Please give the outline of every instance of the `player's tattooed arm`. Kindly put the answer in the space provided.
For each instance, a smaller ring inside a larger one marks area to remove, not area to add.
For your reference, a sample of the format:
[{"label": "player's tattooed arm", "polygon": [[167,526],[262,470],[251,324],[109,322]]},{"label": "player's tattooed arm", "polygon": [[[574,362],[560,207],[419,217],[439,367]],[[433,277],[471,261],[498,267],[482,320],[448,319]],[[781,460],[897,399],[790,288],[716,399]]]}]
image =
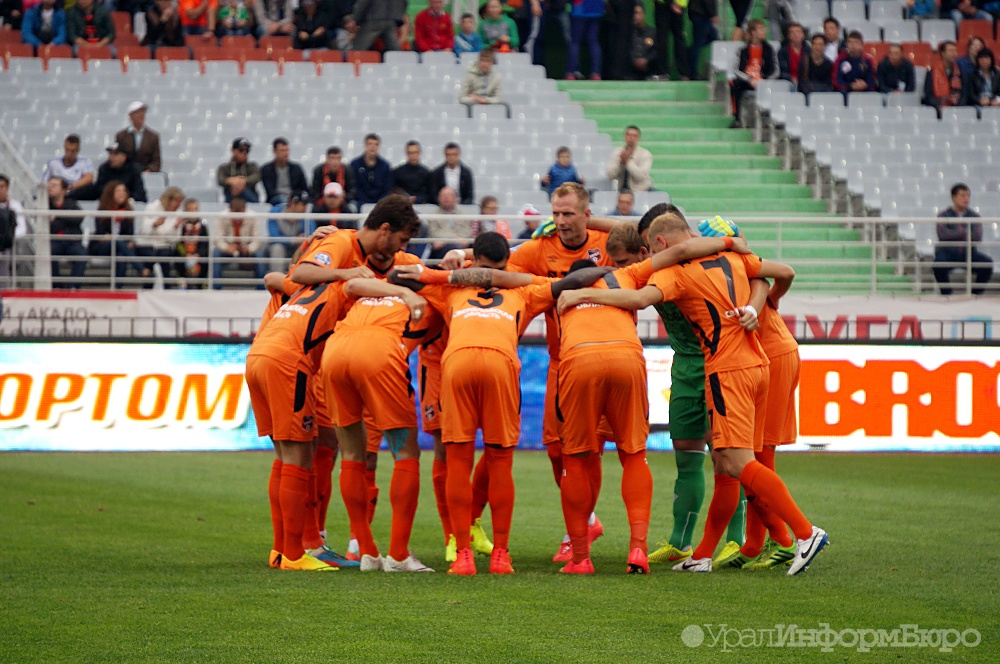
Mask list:
[{"label": "player's tattooed arm", "polygon": [[374,278],[374,272],[366,266],[361,266],[345,269],[327,268],[309,263],[304,263],[295,268],[291,278],[296,283],[306,285],[349,280],[355,278]]},{"label": "player's tattooed arm", "polygon": [[625,289],[599,289],[587,288],[576,290],[569,290],[560,294],[557,309],[560,314],[580,304],[588,303],[606,305],[628,310],[638,310],[663,301],[663,293],[654,286],[647,286],[639,290]]},{"label": "player's tattooed arm", "polygon": [[485,288],[495,287],[502,288],[513,288],[532,285],[532,276],[528,274],[509,272],[487,268],[469,268],[452,271],[449,277],[449,283],[458,286],[467,286]]},{"label": "player's tattooed arm", "polygon": [[558,281],[552,283],[552,293],[554,298],[559,298],[562,293],[567,291],[589,287],[605,275],[617,268],[608,266],[600,267],[585,268],[574,271]]}]

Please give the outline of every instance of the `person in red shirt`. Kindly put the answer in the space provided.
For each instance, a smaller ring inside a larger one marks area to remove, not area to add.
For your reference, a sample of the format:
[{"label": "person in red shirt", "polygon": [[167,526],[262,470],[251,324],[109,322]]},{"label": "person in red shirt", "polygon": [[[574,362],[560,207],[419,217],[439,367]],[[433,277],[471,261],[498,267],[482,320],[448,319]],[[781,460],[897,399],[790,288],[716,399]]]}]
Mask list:
[{"label": "person in red shirt", "polygon": [[415,19],[414,44],[414,50],[419,52],[438,51],[452,51],[454,46],[454,28],[451,16],[443,10],[443,0],[429,0],[427,9],[418,13]]},{"label": "person in red shirt", "polygon": [[780,78],[788,80],[797,85],[800,63],[802,58],[805,35],[805,30],[801,24],[793,22],[788,25],[787,32],[787,38],[778,51],[778,59],[780,71]]}]

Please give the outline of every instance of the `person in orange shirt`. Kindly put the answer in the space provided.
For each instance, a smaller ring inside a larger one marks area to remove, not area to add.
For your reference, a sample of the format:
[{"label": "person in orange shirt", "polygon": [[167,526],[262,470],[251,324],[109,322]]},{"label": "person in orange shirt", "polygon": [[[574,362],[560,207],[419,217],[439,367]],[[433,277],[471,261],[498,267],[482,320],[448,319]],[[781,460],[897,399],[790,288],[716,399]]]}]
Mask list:
[{"label": "person in orange shirt", "polygon": [[354,279],[346,283],[345,294],[357,300],[344,319],[338,323],[335,334],[327,344],[323,356],[323,374],[345,460],[362,458],[367,452],[367,439],[362,418],[366,409],[370,412],[376,429],[384,433],[395,460],[391,489],[392,515],[391,545],[388,554],[383,560],[374,541],[367,516],[367,488],[363,481],[350,486],[342,483],[342,493],[351,522],[351,527],[359,542],[361,571],[383,570],[387,572],[433,572],[409,552],[409,541],[419,493],[419,446],[417,442],[416,413],[408,367],[408,356],[428,333],[442,326],[438,315],[424,315],[426,301],[409,289],[373,279]]},{"label": "person in orange shirt", "polygon": [[391,196],[384,199],[373,209],[361,231],[339,231],[328,236],[307,252],[293,272],[293,281],[311,284],[301,289],[284,304],[257,335],[248,354],[246,378],[260,435],[272,437],[278,458],[273,462],[269,485],[274,543],[269,560],[270,566],[298,570],[328,570],[331,566],[304,552],[302,542],[313,457],[314,402],[311,381],[320,363],[324,342],[349,306],[343,291],[343,282],[351,278],[375,276],[368,262],[382,272],[390,269],[399,250],[419,228],[419,221],[407,197]]},{"label": "person in orange shirt", "polygon": [[[587,258],[599,266],[613,266],[606,249],[607,232],[587,229],[591,213],[589,208],[590,198],[588,191],[581,184],[569,182],[562,185],[552,192],[551,198],[556,234],[528,241],[516,248],[511,254],[507,269],[513,272],[521,272],[542,277],[557,278],[565,276],[575,261]],[[559,364],[559,350],[558,327],[553,310],[546,313],[546,339],[550,357],[546,385],[546,393],[543,420],[543,440],[551,462],[555,480],[558,486],[563,476],[561,443],[555,405]],[[570,537],[566,534],[552,562],[569,562],[571,558]],[[589,520],[589,536],[591,542],[603,534],[603,526],[594,513]],[[461,267],[461,263],[447,260],[457,258],[450,251],[442,265],[447,268]]]},{"label": "person in orange shirt", "polygon": [[[673,568],[678,571],[711,572],[714,551],[735,509],[741,484],[751,506],[770,529],[770,515],[787,523],[797,538],[795,556],[788,573],[793,575],[805,570],[829,541],[825,531],[811,524],[793,500],[783,481],[772,471],[754,458],[754,452],[762,449],[764,422],[756,413],[764,410],[768,388],[767,358],[756,335],[748,333],[739,325],[750,296],[749,277],[775,278],[786,290],[795,273],[788,265],[764,261],[752,255],[724,254],[689,261],[655,273],[649,285],[636,291],[590,289],[566,294],[560,305],[587,303],[610,305],[633,310],[670,300],[675,300],[698,334],[706,360],[706,388],[712,432],[716,483],[703,538],[692,556]],[[654,253],[688,240],[694,235],[683,218],[669,214],[656,218],[649,230],[649,240]]]},{"label": "person in orange shirt", "polygon": [[[472,485],[469,478],[473,470],[475,433],[482,429],[489,482],[489,502],[493,518],[494,547],[490,563],[490,573],[513,574],[509,550],[509,535],[514,498],[512,454],[520,436],[520,405],[518,341],[532,318],[550,308],[562,290],[592,283],[607,269],[582,270],[560,282],[498,271],[506,267],[510,252],[506,239],[496,232],[481,233],[475,240],[473,269],[453,272],[425,270],[418,265],[389,278],[412,286],[440,312],[449,328],[449,343],[442,360],[442,438],[447,448],[447,502],[457,545],[457,558],[448,573],[470,576],[476,573],[467,525],[471,520]],[[406,280],[415,276],[423,285]]]}]

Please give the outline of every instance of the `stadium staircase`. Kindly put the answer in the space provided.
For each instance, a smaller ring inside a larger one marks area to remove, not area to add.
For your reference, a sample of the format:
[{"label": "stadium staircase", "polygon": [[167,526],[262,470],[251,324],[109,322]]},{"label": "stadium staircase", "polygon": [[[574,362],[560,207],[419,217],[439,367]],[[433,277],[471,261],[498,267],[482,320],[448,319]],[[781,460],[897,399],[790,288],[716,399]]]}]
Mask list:
[{"label": "stadium staircase", "polygon": [[[827,216],[827,201],[814,199],[810,186],[798,184],[798,173],[782,170],[781,158],[768,156],[768,145],[754,142],[751,129],[728,129],[731,120],[722,103],[709,101],[705,82],[566,82],[558,84],[575,102],[583,106],[585,118],[595,120],[600,131],[609,135],[613,145],[621,145],[625,127],[634,123],[642,129],[641,145],[653,152],[653,175],[657,188],[669,191],[672,201],[694,219],[719,214],[732,218],[770,216]],[[871,248],[860,242],[860,231],[835,224],[816,226],[785,224],[781,230],[780,249],[778,224],[753,224],[752,237],[755,249],[763,256],[792,263],[798,272],[797,289],[841,293],[868,291],[871,284]],[[880,286],[898,284],[900,291],[912,288],[909,278],[894,275],[893,265],[876,264]]]}]

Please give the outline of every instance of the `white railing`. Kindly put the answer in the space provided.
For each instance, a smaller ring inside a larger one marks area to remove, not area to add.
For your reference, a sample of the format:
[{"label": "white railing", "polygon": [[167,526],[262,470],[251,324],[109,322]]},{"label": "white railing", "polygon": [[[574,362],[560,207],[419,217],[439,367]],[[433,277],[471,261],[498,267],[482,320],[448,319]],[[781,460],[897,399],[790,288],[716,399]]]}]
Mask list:
[{"label": "white railing", "polygon": [[[797,269],[796,290],[837,294],[927,294],[937,292],[931,266],[963,269],[961,279],[952,283],[953,292],[970,294],[981,285],[988,293],[1000,293],[1000,283],[976,284],[970,250],[973,242],[943,243],[936,241],[935,224],[942,220],[933,217],[896,219],[811,217],[751,218],[733,217],[745,233],[753,250],[764,258],[785,261]],[[257,218],[259,229],[269,219],[319,220],[363,224],[364,214],[327,215],[247,212],[239,216],[226,212],[165,213],[105,211],[60,211],[57,217],[130,217],[138,219],[152,215],[204,219],[208,225],[207,252],[196,259],[206,268],[204,277],[185,284],[189,287],[260,287],[259,279],[238,270],[280,263],[283,271],[289,262],[270,257],[264,247],[284,244],[289,258],[303,238],[278,238],[262,235],[240,238],[260,241],[262,249],[254,256],[237,258],[217,257],[213,251],[217,237],[212,221],[224,217]],[[168,287],[181,287],[183,280],[166,270],[162,277],[115,276],[120,264],[160,263],[166,266],[183,265],[187,258],[178,254],[165,257],[122,255],[115,241],[110,243],[110,256],[85,256],[88,274],[79,279],[54,274],[51,282],[56,288],[76,285],[91,288],[136,288],[162,284]],[[1000,262],[1000,217],[976,219],[947,219],[948,223],[983,223],[983,240],[975,248]],[[25,214],[37,220],[35,242],[40,254],[47,254],[51,238],[47,233],[50,210],[25,210]],[[539,219],[507,215],[420,215],[423,221],[438,219],[467,224],[476,221]],[[934,247],[948,245],[966,247],[964,262],[934,263]],[[467,235],[448,238],[413,238],[411,245],[438,243],[471,245],[472,239]],[[47,270],[38,270],[32,279],[18,278],[14,287],[46,289]],[[58,236],[63,240],[95,241],[94,235]],[[134,242],[142,236],[112,236],[111,240]],[[229,276],[215,278],[220,261]],[[837,230],[848,230],[846,239],[826,239],[831,236],[845,235]],[[69,261],[69,257],[58,256],[52,260]]]}]

